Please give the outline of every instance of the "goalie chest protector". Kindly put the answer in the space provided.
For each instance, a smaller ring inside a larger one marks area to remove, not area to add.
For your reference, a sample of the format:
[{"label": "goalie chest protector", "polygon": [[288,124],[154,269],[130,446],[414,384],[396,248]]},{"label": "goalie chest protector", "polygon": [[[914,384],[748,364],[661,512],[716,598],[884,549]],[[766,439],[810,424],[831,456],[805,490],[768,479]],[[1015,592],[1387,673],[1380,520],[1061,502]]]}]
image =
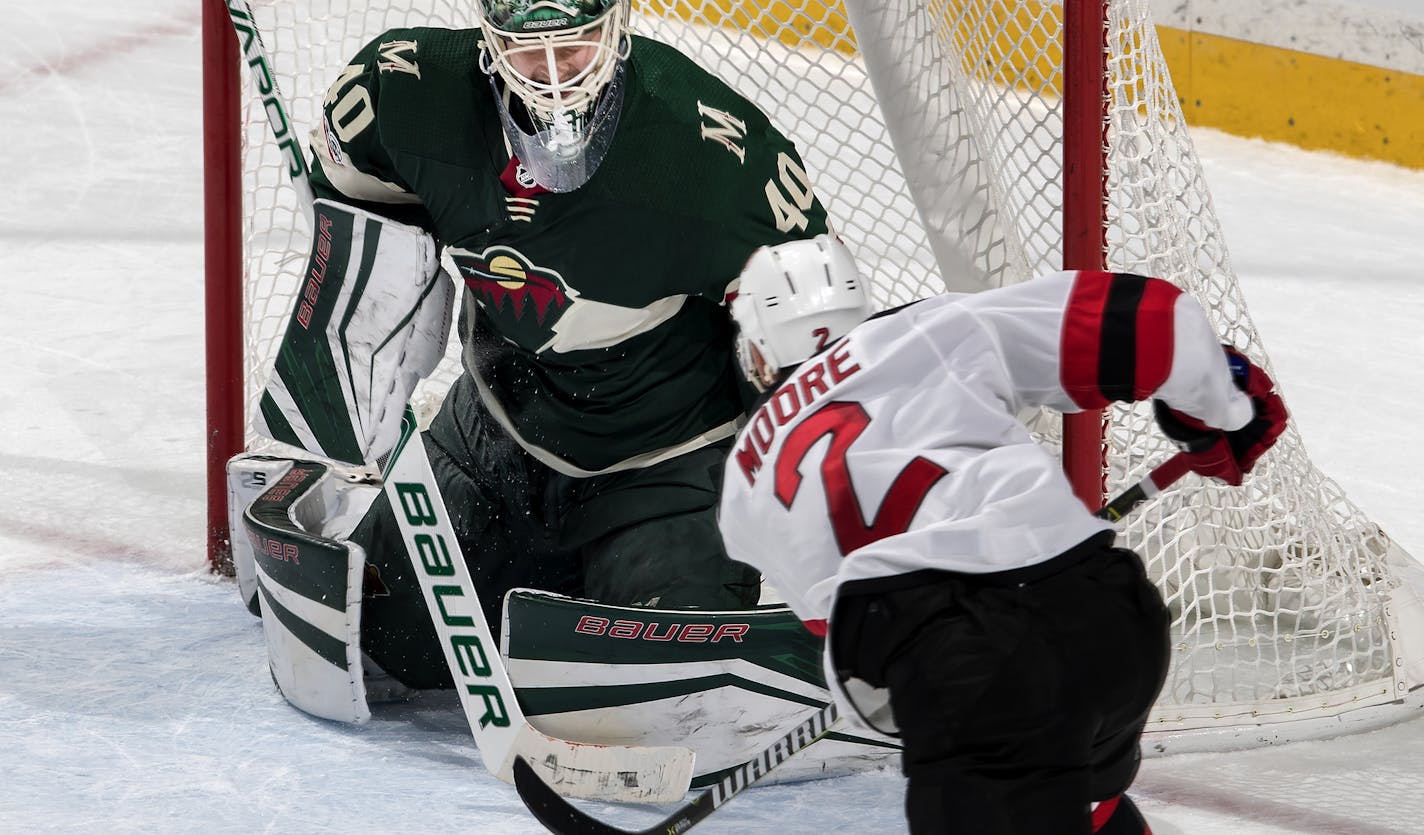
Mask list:
[{"label": "goalie chest protector", "polygon": [[[603,471],[714,432],[726,438],[743,408],[732,347],[732,324],[722,303],[728,288],[755,247],[825,232],[825,215],[794,148],[752,104],[669,46],[635,36],[627,67],[624,106],[611,147],[593,178],[574,192],[560,194],[529,187],[512,192],[500,181],[510,162],[488,77],[478,69],[478,32],[414,28],[386,33],[356,57],[361,73],[344,75],[328,100],[326,137],[343,165],[405,192],[398,200],[418,202],[428,228],[447,249],[446,267],[466,285],[461,324],[465,364],[484,384],[484,396],[526,448],[569,475]],[[337,138],[338,107],[357,88],[365,90],[374,111],[372,126]],[[403,54],[419,73],[381,66],[381,43],[412,42]],[[319,168],[313,179],[318,192],[340,199],[340,193]],[[392,203],[392,213],[413,208]]]}]

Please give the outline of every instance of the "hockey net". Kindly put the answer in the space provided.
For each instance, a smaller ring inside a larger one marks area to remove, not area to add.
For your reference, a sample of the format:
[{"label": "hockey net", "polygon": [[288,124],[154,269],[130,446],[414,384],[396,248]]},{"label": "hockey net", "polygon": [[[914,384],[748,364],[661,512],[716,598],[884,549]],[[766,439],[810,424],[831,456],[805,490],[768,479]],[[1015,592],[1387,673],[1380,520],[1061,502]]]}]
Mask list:
[{"label": "hockey net", "polygon": [[[872,275],[878,303],[885,307],[949,289],[974,290],[1021,281],[1062,266],[1063,8],[1027,0],[858,0],[849,9],[812,0],[636,0],[634,31],[675,45],[748,96],[796,141],[836,230]],[[1409,633],[1417,600],[1399,575],[1412,562],[1312,464],[1292,427],[1241,488],[1214,486],[1191,475],[1125,521],[1125,542],[1143,554],[1174,615],[1172,669],[1148,730],[1172,733],[1340,717],[1358,708],[1398,703],[1420,678]],[[1271,364],[1245,306],[1145,0],[1113,0],[1105,4],[1108,60],[1100,120],[1108,151],[1102,172],[1106,268],[1167,278],[1202,300],[1222,336],[1269,369]],[[310,231],[259,102],[244,79],[245,318],[243,341],[247,414],[268,372],[305,263]],[[415,25],[472,27],[474,1],[392,0],[377,4],[324,0],[258,0],[252,8],[299,137],[316,122],[323,92],[358,47],[387,28]],[[1107,485],[1114,493],[1174,451],[1156,432],[1148,410],[1116,408],[1105,418]],[[456,371],[455,353],[423,390],[425,403],[436,401]],[[1059,443],[1054,420],[1036,422],[1046,443]]]}]

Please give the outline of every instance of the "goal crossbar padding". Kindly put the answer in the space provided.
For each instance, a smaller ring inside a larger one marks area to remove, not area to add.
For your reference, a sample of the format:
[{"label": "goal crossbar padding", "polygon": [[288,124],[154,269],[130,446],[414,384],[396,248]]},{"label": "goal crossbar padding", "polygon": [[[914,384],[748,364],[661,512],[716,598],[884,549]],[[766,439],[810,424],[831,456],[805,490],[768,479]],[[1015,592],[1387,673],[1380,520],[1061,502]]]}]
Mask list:
[{"label": "goal crossbar padding", "polygon": [[292,462],[288,469],[247,507],[242,518],[251,543],[264,634],[272,677],[288,702],[305,712],[325,719],[360,724],[369,719],[359,638],[364,550],[349,541],[327,538],[305,527],[301,520],[325,520],[330,494],[323,486],[332,474],[326,465],[313,462]]},{"label": "goal crossbar padding", "polygon": [[454,301],[454,282],[439,269],[438,250],[432,238],[421,230],[354,208],[319,199],[315,205],[315,232],[301,289],[296,298],[270,377],[253,416],[254,429],[265,436],[327,458],[356,465],[372,465],[395,444],[405,406],[420,380],[432,372],[445,353]]}]

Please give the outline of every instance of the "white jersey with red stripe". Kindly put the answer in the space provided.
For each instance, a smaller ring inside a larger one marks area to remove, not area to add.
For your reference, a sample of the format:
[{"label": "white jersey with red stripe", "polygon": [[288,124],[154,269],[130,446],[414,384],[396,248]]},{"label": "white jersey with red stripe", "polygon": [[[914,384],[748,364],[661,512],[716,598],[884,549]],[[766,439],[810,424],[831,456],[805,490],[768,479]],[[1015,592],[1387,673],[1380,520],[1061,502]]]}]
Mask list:
[{"label": "white jersey with red stripe", "polygon": [[1066,412],[1154,396],[1216,428],[1237,429],[1252,418],[1252,405],[1234,385],[1218,338],[1197,303],[1163,280],[1095,272],[1062,272],[1003,289],[930,298],[869,320],[796,369],[755,411],[737,439],[725,476],[719,520],[730,556],[759,568],[805,622],[823,626],[840,587],[883,588],[915,582],[912,574],[926,570],[983,573],[1019,570],[1052,558],[1111,526],[1092,515],[1074,495],[1057,459],[1035,442],[1016,414],[1028,407],[1044,406]]}]

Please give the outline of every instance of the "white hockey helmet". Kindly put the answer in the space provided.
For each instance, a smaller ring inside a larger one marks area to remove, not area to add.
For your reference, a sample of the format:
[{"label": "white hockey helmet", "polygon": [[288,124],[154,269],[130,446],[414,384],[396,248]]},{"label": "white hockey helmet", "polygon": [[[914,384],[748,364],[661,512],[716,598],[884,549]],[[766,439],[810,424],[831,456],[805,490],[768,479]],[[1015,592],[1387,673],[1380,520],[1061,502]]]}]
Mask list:
[{"label": "white hockey helmet", "polygon": [[779,370],[799,364],[847,333],[871,314],[871,305],[866,285],[849,250],[837,238],[824,233],[811,239],[793,241],[756,250],[743,269],[730,308],[739,329],[737,349],[743,372],[761,391],[774,382]]},{"label": "white hockey helmet", "polygon": [[[539,184],[555,192],[572,191],[588,180],[608,149],[621,111],[623,63],[631,49],[628,21],[628,0],[478,0],[480,26],[484,35],[479,64],[495,84],[504,130],[521,162]],[[513,114],[506,99],[512,95],[522,104],[522,111]]]}]

